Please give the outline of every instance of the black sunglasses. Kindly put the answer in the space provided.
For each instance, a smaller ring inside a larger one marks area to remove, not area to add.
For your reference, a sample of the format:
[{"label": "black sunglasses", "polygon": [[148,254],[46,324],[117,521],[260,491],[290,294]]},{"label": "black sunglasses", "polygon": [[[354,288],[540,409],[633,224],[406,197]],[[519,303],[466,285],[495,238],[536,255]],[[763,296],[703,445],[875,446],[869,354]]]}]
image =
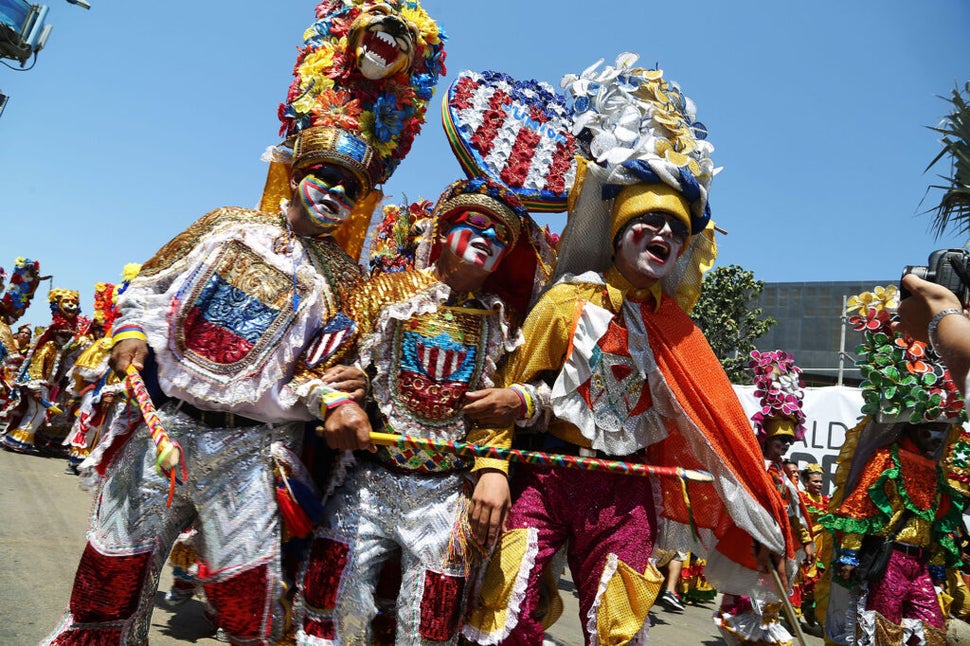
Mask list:
[{"label": "black sunglasses", "polygon": [[305,175],[311,175],[323,182],[332,187],[339,185],[343,187],[345,194],[351,201],[356,202],[361,196],[363,192],[363,188],[360,182],[353,174],[346,170],[337,166],[326,164],[308,168]]}]

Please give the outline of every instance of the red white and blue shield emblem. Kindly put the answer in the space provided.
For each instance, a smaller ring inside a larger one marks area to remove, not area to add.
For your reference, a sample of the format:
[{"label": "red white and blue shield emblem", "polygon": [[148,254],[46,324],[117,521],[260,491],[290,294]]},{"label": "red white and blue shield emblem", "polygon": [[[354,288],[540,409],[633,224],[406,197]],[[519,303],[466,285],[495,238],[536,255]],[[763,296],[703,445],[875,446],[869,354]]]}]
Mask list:
[{"label": "red white and blue shield emblem", "polygon": [[354,322],[341,312],[327,322],[316,335],[305,352],[305,361],[308,366],[313,367],[324,363],[351,339],[356,326]]},{"label": "red white and blue shield emblem", "polygon": [[431,345],[421,340],[416,344],[417,356],[424,373],[434,381],[448,380],[463,366],[468,354],[468,348],[455,349],[439,347],[435,345]]},{"label": "red white and blue shield emblem", "polygon": [[451,425],[460,421],[464,395],[472,384],[478,384],[484,364],[482,341],[484,337],[484,320],[480,315],[455,313],[448,320],[438,313],[412,318],[395,336],[394,364],[397,368],[396,379],[391,383],[392,398],[402,405],[397,412],[423,425],[434,427]]}]

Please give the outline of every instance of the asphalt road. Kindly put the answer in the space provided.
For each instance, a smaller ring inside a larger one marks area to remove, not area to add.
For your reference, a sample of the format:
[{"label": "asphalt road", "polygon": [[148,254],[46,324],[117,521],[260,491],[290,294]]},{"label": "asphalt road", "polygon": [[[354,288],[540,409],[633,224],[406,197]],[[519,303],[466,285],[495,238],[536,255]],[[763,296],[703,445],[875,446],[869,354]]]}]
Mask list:
[{"label": "asphalt road", "polygon": [[[0,450],[0,646],[33,646],[45,637],[58,623],[68,602],[76,566],[84,545],[92,495],[79,489],[77,477],[64,474],[65,460],[20,455]],[[711,620],[715,605],[689,606],[684,613],[671,613],[658,608],[651,613],[650,643],[707,646],[724,645]],[[165,646],[177,644],[217,645],[210,626],[203,616],[201,603],[192,599],[174,613],[159,607],[154,611],[150,639],[151,646]],[[576,646],[583,644],[576,601],[568,581],[564,581],[563,590],[566,607],[562,618],[549,632],[549,644]],[[167,567],[159,587],[163,593],[172,582]],[[822,640],[807,636],[806,643],[815,646],[822,644]]]}]

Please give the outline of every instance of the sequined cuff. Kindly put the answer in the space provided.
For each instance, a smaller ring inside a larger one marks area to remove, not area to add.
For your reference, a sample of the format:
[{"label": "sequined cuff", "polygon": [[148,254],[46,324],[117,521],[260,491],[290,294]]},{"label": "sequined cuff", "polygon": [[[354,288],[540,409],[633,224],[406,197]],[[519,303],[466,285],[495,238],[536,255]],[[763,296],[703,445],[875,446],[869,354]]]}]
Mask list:
[{"label": "sequined cuff", "polygon": [[112,347],[113,347],[123,340],[132,339],[137,339],[147,343],[148,339],[144,329],[137,325],[131,324],[122,326],[115,330],[112,336]]},{"label": "sequined cuff", "polygon": [[946,580],[946,576],[945,567],[941,565],[929,565],[928,568],[929,573],[934,583],[938,583],[942,582]]},{"label": "sequined cuff", "polygon": [[844,549],[840,551],[840,555],[837,561],[839,564],[848,565],[854,567],[859,567],[858,553],[856,550]]}]

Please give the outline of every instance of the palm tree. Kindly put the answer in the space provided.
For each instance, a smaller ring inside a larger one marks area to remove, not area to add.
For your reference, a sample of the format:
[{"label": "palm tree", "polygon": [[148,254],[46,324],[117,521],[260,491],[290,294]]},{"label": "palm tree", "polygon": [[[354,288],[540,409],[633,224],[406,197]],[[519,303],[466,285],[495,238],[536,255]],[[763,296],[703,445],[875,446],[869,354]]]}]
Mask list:
[{"label": "palm tree", "polygon": [[[924,171],[928,170],[944,157],[950,157],[951,171],[949,176],[938,175],[946,183],[939,185],[932,185],[928,188],[945,191],[938,205],[927,212],[935,213],[932,229],[938,239],[951,225],[966,233],[970,233],[970,105],[957,86],[953,90],[949,100],[954,110],[942,120],[938,126],[929,128],[941,134],[942,149]],[[970,97],[970,81],[962,89]]]}]

